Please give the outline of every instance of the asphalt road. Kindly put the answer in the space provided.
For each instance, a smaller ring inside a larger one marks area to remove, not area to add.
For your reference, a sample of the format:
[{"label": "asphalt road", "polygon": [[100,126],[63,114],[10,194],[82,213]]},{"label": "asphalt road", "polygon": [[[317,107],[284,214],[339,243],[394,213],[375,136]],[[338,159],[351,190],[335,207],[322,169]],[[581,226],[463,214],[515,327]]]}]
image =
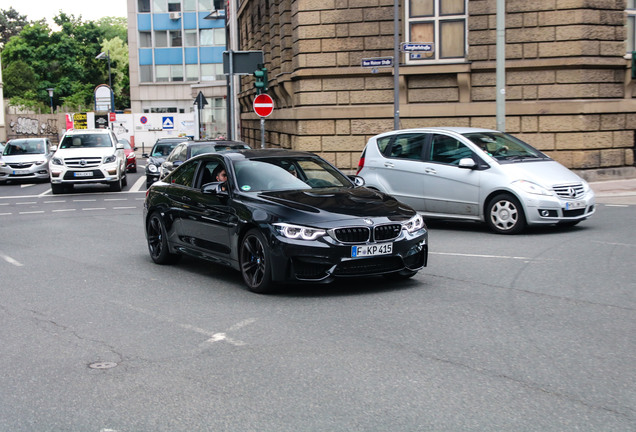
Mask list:
[{"label": "asphalt road", "polygon": [[0,416],[0,431],[242,431],[636,431],[636,279],[633,265],[636,255],[636,206],[620,203],[599,204],[596,216],[571,229],[541,228],[514,237],[490,234],[482,225],[430,222],[430,266],[406,283],[389,283],[380,278],[349,280],[327,286],[291,286],[272,296],[255,295],[244,289],[239,273],[188,258],[175,266],[155,266],[147,254],[141,215],[145,187],[136,188],[138,175],[131,177],[126,191],[114,194],[97,188],[79,193],[51,196],[46,184],[0,186]]}]

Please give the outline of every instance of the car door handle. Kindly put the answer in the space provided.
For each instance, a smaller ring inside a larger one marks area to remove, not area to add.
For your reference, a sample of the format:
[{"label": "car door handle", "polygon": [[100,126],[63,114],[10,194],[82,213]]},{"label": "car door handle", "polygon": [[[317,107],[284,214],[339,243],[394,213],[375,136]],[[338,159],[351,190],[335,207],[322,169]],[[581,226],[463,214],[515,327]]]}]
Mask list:
[{"label": "car door handle", "polygon": [[423,171],[427,174],[436,174],[436,170],[433,168],[427,168]]},{"label": "car door handle", "polygon": [[181,199],[183,202],[187,202],[189,203],[193,201],[191,197],[187,196],[182,196]]},{"label": "car door handle", "polygon": [[388,168],[393,168],[394,166],[395,165],[391,162],[386,162],[385,161],[384,166]]}]

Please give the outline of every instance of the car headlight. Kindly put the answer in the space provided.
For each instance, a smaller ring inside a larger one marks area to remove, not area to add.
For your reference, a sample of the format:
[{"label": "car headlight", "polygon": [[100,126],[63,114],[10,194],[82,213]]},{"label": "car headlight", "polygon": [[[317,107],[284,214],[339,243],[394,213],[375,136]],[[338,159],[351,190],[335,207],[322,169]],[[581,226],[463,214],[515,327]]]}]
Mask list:
[{"label": "car headlight", "polygon": [[423,228],[424,224],[424,222],[422,216],[418,214],[417,214],[411,218],[407,221],[403,223],[402,222],[403,229],[410,233],[416,232],[417,231]]},{"label": "car headlight", "polygon": [[137,156],[133,153],[131,153],[126,157],[129,159],[135,159],[136,157]]},{"label": "car headlight", "polygon": [[2,161],[1,161],[0,162],[0,167],[4,167],[8,165],[4,162]]},{"label": "car headlight", "polygon": [[116,161],[116,155],[113,155],[105,157],[103,163],[112,163]]},{"label": "car headlight", "polygon": [[147,164],[147,170],[152,173],[156,173],[158,170],[157,166],[153,164],[149,164],[148,166]]},{"label": "car headlight", "polygon": [[36,161],[35,164],[39,166],[44,165],[46,162],[46,160],[38,160],[40,161]]},{"label": "car headlight", "polygon": [[542,195],[547,196],[551,196],[554,194],[545,188],[533,182],[525,180],[518,180],[512,183],[518,187],[525,192],[531,194]]},{"label": "car headlight", "polygon": [[51,164],[55,165],[59,165],[62,166],[63,164],[63,163],[62,159],[58,157],[55,157],[51,159]]},{"label": "car headlight", "polygon": [[287,238],[292,239],[313,240],[326,234],[325,230],[282,223],[275,223],[274,226],[279,234]]}]

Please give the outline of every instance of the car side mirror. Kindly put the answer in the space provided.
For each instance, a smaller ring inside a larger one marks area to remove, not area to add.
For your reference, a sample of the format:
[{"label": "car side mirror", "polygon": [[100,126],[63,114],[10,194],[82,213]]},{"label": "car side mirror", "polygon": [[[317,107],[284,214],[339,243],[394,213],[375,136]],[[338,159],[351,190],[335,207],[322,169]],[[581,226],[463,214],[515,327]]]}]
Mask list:
[{"label": "car side mirror", "polygon": [[124,149],[124,145],[120,143],[117,143],[116,145],[116,149],[118,150],[122,150]]},{"label": "car side mirror", "polygon": [[49,152],[52,153],[56,151],[58,147],[55,145],[49,147]]},{"label": "car side mirror", "polygon": [[212,182],[203,185],[201,190],[203,194],[217,195],[215,196],[225,197],[229,196],[227,189],[227,182]]},{"label": "car side mirror", "polygon": [[355,175],[348,175],[349,179],[353,182],[356,187],[363,187],[365,184],[365,182],[363,178],[359,176]]},{"label": "car side mirror", "polygon": [[149,154],[147,153],[142,153],[142,157],[145,158],[149,158]]},{"label": "car side mirror", "polygon": [[458,167],[462,168],[467,169],[474,169],[478,166],[472,158],[464,158],[460,159]]},{"label": "car side mirror", "polygon": [[173,167],[175,168],[181,165],[185,161],[181,161],[177,160],[172,163]]}]

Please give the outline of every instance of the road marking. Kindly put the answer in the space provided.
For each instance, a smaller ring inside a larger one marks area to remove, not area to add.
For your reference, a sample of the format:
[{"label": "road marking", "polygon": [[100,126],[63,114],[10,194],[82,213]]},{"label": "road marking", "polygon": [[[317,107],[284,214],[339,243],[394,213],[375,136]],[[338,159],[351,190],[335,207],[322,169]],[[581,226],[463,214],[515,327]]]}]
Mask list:
[{"label": "road marking", "polygon": [[43,203],[47,204],[54,203],[64,203],[67,201],[65,200],[56,200],[52,201],[44,201]]},{"label": "road marking", "polygon": [[78,210],[76,209],[54,209],[56,210],[52,210],[52,212],[70,212]]},{"label": "road marking", "polygon": [[139,208],[134,206],[131,206],[127,207],[113,207],[114,210],[123,210],[131,209],[135,209]]},{"label": "road marking", "polygon": [[74,199],[73,202],[95,202],[98,200],[94,199]]},{"label": "road marking", "polygon": [[83,208],[80,210],[85,211],[103,210],[106,210],[106,208]]},{"label": "road marking", "polygon": [[139,178],[130,189],[130,192],[139,192],[146,181],[146,177],[144,176],[143,176]]},{"label": "road marking", "polygon": [[184,329],[206,336],[208,339],[199,345],[199,347],[203,347],[212,343],[223,341],[235,346],[244,346],[246,342],[227,337],[226,332],[238,330],[250,324],[254,323],[257,319],[251,318],[242,321],[232,326],[224,332],[211,332],[211,331],[187,324],[179,323],[172,319],[158,314],[152,311],[126,303],[115,301],[111,302],[132,310],[154,318],[160,321],[171,323],[176,325]]},{"label": "road marking", "polygon": [[108,198],[104,199],[104,201],[126,201],[129,199],[127,198]]},{"label": "road marking", "polygon": [[0,253],[0,257],[8,263],[18,267],[20,267],[24,265],[11,257]]},{"label": "road marking", "polygon": [[12,213],[0,213],[0,216],[12,215]]},{"label": "road marking", "polygon": [[41,214],[45,212],[43,211],[28,211],[24,212],[19,212],[18,214],[22,215],[29,214]]},{"label": "road marking", "polygon": [[437,255],[459,256],[464,257],[490,258],[503,259],[522,260],[527,261],[534,260],[538,259],[529,257],[505,256],[494,255],[474,254],[452,253],[434,252],[430,252],[430,254]]},{"label": "road marking", "polygon": [[605,207],[619,207],[621,208],[630,207],[629,205],[615,204],[604,204]]},{"label": "road marking", "polygon": [[28,205],[37,204],[37,202],[18,202],[14,204],[18,205]]}]

